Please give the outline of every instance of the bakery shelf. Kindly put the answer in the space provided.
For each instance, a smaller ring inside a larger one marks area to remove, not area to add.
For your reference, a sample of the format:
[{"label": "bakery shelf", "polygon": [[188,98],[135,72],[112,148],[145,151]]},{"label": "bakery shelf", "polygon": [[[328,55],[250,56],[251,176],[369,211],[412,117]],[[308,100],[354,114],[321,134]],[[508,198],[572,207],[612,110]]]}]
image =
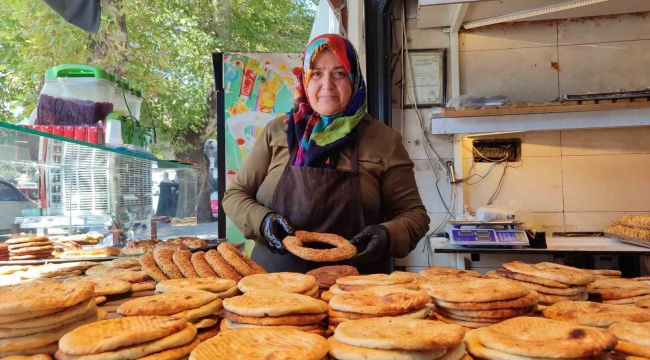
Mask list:
[{"label": "bakery shelf", "polygon": [[451,108],[445,108],[441,116],[432,113],[431,124],[431,130],[433,134],[464,134],[533,131],[621,127],[642,126],[650,125],[650,102],[648,98],[633,98],[631,99],[606,100],[572,101],[552,103],[519,103],[514,105],[494,106],[486,106],[479,109],[469,108],[458,110]]}]

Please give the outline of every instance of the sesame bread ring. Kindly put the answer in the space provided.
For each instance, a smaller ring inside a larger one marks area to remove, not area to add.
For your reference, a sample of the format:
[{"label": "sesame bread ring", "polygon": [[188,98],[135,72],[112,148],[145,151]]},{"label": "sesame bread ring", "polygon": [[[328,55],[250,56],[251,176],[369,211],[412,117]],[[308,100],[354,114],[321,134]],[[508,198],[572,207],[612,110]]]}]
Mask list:
[{"label": "sesame bread ring", "polygon": [[179,250],[173,253],[172,259],[175,266],[176,265],[185,278],[199,278],[198,274],[195,270],[191,261],[192,253],[188,250]]},{"label": "sesame bread ring", "polygon": [[176,251],[168,248],[156,248],[153,253],[155,261],[159,268],[162,270],[165,275],[171,279],[184,278],[183,274],[182,274],[178,268],[173,262],[173,254]]},{"label": "sesame bread ring", "polygon": [[[321,262],[332,262],[350,259],[356,255],[356,247],[347,240],[337,235],[333,234],[318,233],[302,231],[296,231],[296,236],[288,236],[283,240],[283,244],[287,250],[298,257],[308,261]],[[316,249],[303,247],[304,243],[316,242],[330,245],[335,247],[330,249]]]},{"label": "sesame bread ring", "polygon": [[218,275],[208,263],[205,257],[205,253],[200,251],[199,251],[192,254],[191,259],[192,264],[194,268],[197,273],[201,278],[212,277],[218,277]]},{"label": "sesame bread ring", "polygon": [[244,256],[232,245],[224,242],[218,245],[217,250],[224,260],[240,274],[243,276],[256,275],[254,274],[260,273],[254,269],[244,260]]},{"label": "sesame bread ring", "polygon": [[229,265],[229,264],[220,254],[220,253],[214,250],[210,250],[205,253],[205,258],[208,263],[214,270],[220,278],[225,279],[229,279],[233,280],[237,282],[242,279],[242,276],[238,273],[236,269]]}]

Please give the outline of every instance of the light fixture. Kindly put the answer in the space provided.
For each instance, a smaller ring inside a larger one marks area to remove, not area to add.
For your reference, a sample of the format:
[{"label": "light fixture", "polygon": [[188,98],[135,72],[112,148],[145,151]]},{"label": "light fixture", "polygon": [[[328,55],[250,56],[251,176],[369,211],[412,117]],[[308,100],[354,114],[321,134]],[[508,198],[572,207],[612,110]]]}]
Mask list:
[{"label": "light fixture", "polygon": [[500,23],[547,14],[594,4],[604,2],[609,0],[578,0],[559,4],[523,11],[505,15],[473,21],[472,21],[463,24],[463,28],[468,29]]}]

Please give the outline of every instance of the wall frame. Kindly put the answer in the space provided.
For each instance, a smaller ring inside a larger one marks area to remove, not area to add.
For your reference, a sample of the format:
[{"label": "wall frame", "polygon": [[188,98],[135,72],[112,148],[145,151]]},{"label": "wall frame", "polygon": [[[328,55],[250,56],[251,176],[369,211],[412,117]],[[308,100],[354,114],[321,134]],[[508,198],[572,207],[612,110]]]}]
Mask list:
[{"label": "wall frame", "polygon": [[[446,49],[419,49],[408,51],[408,60],[404,78],[405,89],[403,99],[403,107],[408,108],[414,105],[419,108],[424,108],[436,106],[444,107],[446,102],[447,58],[446,53]],[[411,71],[413,71],[413,76],[415,87],[411,86]]]}]

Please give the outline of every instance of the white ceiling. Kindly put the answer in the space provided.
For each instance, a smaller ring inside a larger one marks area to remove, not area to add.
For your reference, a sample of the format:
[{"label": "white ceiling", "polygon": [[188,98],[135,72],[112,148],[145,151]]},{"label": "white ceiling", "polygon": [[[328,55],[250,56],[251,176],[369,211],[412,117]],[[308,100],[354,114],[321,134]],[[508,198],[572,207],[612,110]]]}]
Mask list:
[{"label": "white ceiling", "polygon": [[[619,14],[650,11],[650,0],[610,0],[605,2],[538,16],[520,20],[525,21],[548,20],[596,16]],[[494,1],[487,1],[471,2],[468,9],[463,22],[478,20],[517,12],[566,2],[570,0],[496,0]],[[424,2],[428,3],[432,0],[419,0],[418,15],[418,27],[422,28],[431,27],[446,27],[450,26],[456,5],[420,5]]]}]

